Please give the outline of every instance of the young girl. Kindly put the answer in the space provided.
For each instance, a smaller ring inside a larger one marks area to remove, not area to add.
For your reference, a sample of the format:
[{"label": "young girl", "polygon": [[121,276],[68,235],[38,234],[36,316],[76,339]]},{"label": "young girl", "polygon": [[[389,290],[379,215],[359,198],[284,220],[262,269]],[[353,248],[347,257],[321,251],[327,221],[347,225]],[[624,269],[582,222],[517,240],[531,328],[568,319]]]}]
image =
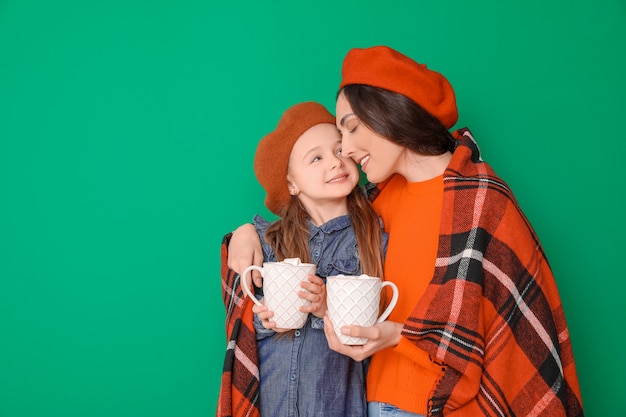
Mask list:
[{"label": "young girl", "polygon": [[[287,334],[279,334],[284,330],[275,328],[271,312],[265,307],[253,306],[260,375],[260,412],[262,416],[322,416],[326,417],[365,416],[367,407],[365,392],[365,364],[328,349],[323,319],[326,310],[325,277],[338,274],[357,275],[364,273],[382,278],[382,259],[383,237],[379,221],[363,189],[358,186],[359,172],[355,162],[341,154],[341,138],[335,126],[335,118],[320,104],[308,102],[292,106],[284,113],[275,130],[261,140],[256,151],[254,168],[257,178],[267,193],[265,205],[281,219],[271,223],[256,215],[253,222],[262,244],[264,262],[272,262],[298,257],[303,262],[316,264],[318,277],[309,276],[311,283],[303,283],[300,296],[312,302],[303,310],[310,314],[304,327]],[[257,277],[254,283],[260,288],[261,283]]]}]

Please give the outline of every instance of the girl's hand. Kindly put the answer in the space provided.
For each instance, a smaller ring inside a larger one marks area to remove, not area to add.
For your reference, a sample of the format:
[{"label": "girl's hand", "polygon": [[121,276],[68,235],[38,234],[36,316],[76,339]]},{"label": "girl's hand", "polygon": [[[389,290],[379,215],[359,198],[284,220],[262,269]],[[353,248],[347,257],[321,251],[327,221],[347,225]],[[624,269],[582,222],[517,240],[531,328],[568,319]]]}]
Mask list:
[{"label": "girl's hand", "polygon": [[330,349],[342,354],[346,355],[357,361],[361,361],[386,348],[397,345],[400,341],[403,324],[390,321],[384,321],[371,327],[347,326],[342,327],[341,333],[349,336],[358,337],[367,337],[368,341],[365,345],[343,345],[335,333],[335,330],[330,319],[327,314],[324,318],[324,330]]},{"label": "girl's hand", "polygon": [[[262,266],[263,260],[263,255],[260,240],[255,228],[253,224],[244,224],[236,229],[233,233],[228,248],[228,267],[240,275],[248,266],[254,265]],[[259,271],[253,270],[251,273],[254,284],[258,287],[262,287],[262,279]]]},{"label": "girl's hand", "polygon": [[264,306],[259,306],[253,302],[252,310],[257,316],[261,321],[264,328],[272,330],[278,333],[289,331],[289,329],[276,328],[276,323],[271,319],[274,315],[273,311],[268,310],[267,306],[263,305]]},{"label": "girl's hand", "polygon": [[300,311],[310,313],[319,318],[324,318],[327,309],[326,298],[326,287],[322,278],[315,275],[307,275],[309,282],[305,281],[301,282],[301,286],[305,291],[299,291],[299,297],[308,300],[312,303],[308,306],[303,306],[299,308]]}]

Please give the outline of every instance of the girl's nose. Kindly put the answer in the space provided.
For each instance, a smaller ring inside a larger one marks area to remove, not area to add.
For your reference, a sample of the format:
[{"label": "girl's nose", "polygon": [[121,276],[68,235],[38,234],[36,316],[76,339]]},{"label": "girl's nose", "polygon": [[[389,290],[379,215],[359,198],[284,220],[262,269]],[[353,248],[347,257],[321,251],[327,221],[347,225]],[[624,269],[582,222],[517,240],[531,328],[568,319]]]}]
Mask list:
[{"label": "girl's nose", "polygon": [[330,168],[333,169],[339,168],[343,166],[344,163],[341,157],[335,155],[332,160]]}]

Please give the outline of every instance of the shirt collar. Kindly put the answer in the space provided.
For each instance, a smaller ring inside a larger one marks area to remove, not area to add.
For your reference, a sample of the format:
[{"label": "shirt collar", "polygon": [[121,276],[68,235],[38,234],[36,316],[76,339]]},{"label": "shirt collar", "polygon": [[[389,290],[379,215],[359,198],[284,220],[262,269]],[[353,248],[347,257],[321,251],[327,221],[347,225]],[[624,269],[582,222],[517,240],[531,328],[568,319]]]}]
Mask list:
[{"label": "shirt collar", "polygon": [[315,226],[309,219],[308,224],[311,236],[315,235],[319,230],[326,234],[329,234],[334,232],[339,231],[351,226],[350,216],[347,214],[335,218],[319,226]]}]

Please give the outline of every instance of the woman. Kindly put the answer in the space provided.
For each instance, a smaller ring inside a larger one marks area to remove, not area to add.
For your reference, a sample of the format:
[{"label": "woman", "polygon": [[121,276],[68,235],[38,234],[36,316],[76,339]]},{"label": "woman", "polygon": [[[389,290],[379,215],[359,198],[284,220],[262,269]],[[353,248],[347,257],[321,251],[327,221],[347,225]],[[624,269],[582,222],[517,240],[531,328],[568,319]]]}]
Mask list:
[{"label": "woman", "polygon": [[[374,207],[383,220],[389,240],[384,267],[385,277],[399,286],[400,299],[388,321],[369,328],[347,326],[341,333],[370,339],[365,346],[344,346],[336,339],[329,319],[324,322],[330,348],[358,360],[373,356],[366,381],[370,416],[401,415],[501,416],[506,415],[583,416],[582,403],[567,326],[554,278],[537,237],[508,187],[481,158],[477,145],[467,128],[449,134],[458,117],[453,89],[443,76],[388,47],[352,49],[344,60],[335,120],[342,135],[343,152],[360,164],[369,181],[378,184],[372,193]],[[251,239],[241,238],[241,252],[232,258],[251,256]]]}]

